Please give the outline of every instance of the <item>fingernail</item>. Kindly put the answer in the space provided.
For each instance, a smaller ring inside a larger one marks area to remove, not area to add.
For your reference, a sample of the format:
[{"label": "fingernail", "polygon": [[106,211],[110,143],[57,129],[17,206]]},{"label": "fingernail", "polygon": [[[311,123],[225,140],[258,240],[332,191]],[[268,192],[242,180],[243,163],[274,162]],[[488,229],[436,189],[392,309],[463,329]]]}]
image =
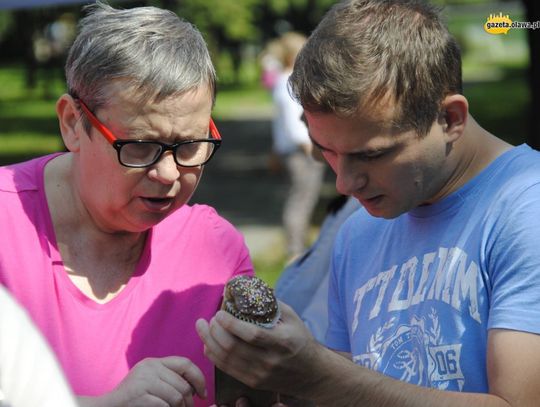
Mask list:
[{"label": "fingernail", "polygon": [[212,322],[216,323],[217,321],[218,323],[222,321],[222,318],[220,314],[218,312],[217,315],[216,313],[212,319]]}]

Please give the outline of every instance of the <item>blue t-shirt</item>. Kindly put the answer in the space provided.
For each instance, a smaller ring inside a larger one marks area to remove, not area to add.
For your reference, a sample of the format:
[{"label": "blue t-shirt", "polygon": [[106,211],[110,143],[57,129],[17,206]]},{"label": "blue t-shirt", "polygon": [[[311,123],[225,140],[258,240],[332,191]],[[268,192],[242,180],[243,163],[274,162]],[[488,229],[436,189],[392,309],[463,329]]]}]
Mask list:
[{"label": "blue t-shirt", "polygon": [[486,365],[487,331],[492,328],[503,328],[540,334],[540,250],[537,242],[540,231],[540,153],[523,144],[501,155],[479,174],[454,193],[434,204],[419,207],[392,220],[371,217],[363,208],[352,215],[340,230],[334,249],[329,299],[329,327],[325,343],[332,349],[351,353],[354,362],[405,382],[446,390],[477,392],[488,392]]}]

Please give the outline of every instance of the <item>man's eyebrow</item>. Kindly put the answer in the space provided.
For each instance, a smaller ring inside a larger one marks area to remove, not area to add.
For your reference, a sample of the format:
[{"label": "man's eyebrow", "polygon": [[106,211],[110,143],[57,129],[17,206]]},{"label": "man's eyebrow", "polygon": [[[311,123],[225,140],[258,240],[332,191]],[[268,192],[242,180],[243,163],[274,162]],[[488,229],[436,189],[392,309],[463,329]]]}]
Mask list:
[{"label": "man's eyebrow", "polygon": [[[351,156],[355,156],[360,158],[363,157],[369,157],[369,156],[392,150],[396,146],[379,146],[381,147],[369,148],[359,151],[353,151],[345,154]],[[327,148],[317,143],[312,137],[310,133],[309,135],[312,143],[318,148],[323,151],[332,151]]]},{"label": "man's eyebrow", "polygon": [[315,141],[311,135],[311,132],[310,134],[308,130],[308,135],[312,143],[318,148],[322,150],[327,150],[326,148],[322,146],[317,142]]}]

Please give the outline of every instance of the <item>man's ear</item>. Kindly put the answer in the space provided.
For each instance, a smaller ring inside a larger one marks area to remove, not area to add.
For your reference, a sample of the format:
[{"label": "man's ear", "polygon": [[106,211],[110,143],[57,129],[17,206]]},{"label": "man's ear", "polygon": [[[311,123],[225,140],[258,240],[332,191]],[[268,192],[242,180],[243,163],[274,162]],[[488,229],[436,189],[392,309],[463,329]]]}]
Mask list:
[{"label": "man's ear", "polygon": [[63,94],[58,100],[56,104],[56,110],[59,121],[60,129],[64,144],[69,151],[74,152],[78,152],[80,145],[80,127],[78,132],[77,130],[77,126],[82,126],[81,117],[81,113],[75,100],[69,94]]},{"label": "man's ear", "polygon": [[465,131],[468,119],[468,101],[463,95],[457,94],[446,96],[442,103],[442,114],[440,119],[446,139],[450,143],[455,141],[460,138]]}]

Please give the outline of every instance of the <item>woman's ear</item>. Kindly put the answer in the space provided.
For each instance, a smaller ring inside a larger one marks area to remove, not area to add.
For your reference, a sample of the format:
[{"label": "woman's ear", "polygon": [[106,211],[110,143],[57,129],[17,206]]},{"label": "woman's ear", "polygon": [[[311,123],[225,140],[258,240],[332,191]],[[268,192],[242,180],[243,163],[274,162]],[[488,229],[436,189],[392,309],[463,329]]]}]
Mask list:
[{"label": "woman's ear", "polygon": [[440,119],[442,122],[443,130],[448,142],[453,142],[460,138],[465,131],[468,119],[468,101],[463,95],[457,94],[446,96],[442,103],[442,114]]},{"label": "woman's ear", "polygon": [[64,144],[69,151],[73,152],[77,152],[80,146],[80,142],[79,138],[80,128],[78,132],[76,127],[82,125],[80,122],[81,114],[76,102],[70,95],[64,93],[58,100],[56,104],[56,110],[59,121],[60,129]]}]

